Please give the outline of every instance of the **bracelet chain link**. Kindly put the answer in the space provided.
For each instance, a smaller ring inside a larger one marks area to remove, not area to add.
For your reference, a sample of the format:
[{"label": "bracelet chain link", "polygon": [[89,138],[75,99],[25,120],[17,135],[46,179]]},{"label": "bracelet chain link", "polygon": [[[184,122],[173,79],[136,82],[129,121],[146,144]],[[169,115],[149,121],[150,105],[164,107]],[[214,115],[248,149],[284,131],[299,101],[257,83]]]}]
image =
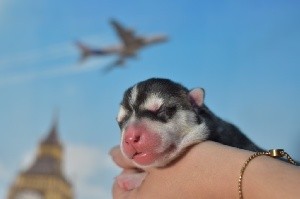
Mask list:
[{"label": "bracelet chain link", "polygon": [[252,155],[247,159],[242,168],[240,172],[240,176],[238,182],[238,187],[239,199],[243,199],[242,184],[243,175],[245,171],[246,168],[250,162],[252,160],[255,158],[263,155],[276,158],[281,158],[285,156],[290,163],[294,165],[297,165],[295,161],[291,158],[291,156],[282,149],[273,149],[266,152],[257,152]]}]

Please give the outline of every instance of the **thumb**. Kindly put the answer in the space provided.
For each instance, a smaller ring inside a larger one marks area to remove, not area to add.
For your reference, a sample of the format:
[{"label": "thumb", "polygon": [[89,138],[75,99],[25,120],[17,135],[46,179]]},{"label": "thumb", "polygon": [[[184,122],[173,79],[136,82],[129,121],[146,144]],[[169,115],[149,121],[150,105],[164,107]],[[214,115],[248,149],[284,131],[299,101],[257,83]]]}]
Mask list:
[{"label": "thumb", "polygon": [[135,168],[137,167],[133,164],[134,163],[125,157],[124,156],[121,151],[119,144],[118,146],[116,146],[111,149],[109,153],[111,156],[113,161],[120,167],[126,169],[130,169]]}]

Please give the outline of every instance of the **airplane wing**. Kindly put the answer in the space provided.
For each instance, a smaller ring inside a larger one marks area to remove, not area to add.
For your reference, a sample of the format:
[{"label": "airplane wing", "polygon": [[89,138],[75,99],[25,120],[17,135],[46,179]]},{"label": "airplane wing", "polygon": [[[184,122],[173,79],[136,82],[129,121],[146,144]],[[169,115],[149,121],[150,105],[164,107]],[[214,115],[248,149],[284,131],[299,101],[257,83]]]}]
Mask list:
[{"label": "airplane wing", "polygon": [[130,45],[138,39],[138,37],[136,37],[134,31],[129,29],[124,28],[120,23],[115,20],[111,20],[111,23],[118,35],[124,44],[125,46],[129,46]]},{"label": "airplane wing", "polygon": [[118,59],[112,63],[111,63],[104,68],[103,67],[103,72],[106,73],[107,73],[113,69],[117,67],[122,67],[125,63],[125,59],[121,57],[121,58]]}]

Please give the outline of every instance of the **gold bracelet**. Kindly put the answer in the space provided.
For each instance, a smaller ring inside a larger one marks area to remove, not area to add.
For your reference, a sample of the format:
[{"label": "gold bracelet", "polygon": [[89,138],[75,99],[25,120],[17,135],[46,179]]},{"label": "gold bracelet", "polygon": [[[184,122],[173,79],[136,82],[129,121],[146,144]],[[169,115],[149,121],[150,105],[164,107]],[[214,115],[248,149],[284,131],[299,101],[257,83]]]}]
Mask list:
[{"label": "gold bracelet", "polygon": [[250,162],[250,161],[259,156],[265,155],[268,156],[276,158],[278,157],[282,157],[286,156],[287,159],[291,164],[296,165],[297,165],[295,161],[291,158],[291,156],[282,149],[273,149],[266,152],[257,152],[252,155],[247,159],[242,168],[240,172],[240,176],[238,182],[238,186],[239,198],[242,199],[243,199],[242,187],[242,183],[243,175],[245,171],[246,168]]}]

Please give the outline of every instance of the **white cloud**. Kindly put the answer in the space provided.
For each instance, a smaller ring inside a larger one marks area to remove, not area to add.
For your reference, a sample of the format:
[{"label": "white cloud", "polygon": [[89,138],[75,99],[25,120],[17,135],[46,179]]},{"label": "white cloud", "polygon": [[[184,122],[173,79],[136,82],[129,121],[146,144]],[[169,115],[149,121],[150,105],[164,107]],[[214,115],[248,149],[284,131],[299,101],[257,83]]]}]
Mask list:
[{"label": "white cloud", "polygon": [[75,183],[75,198],[80,199],[108,199],[112,198],[110,189],[108,190],[104,189],[101,185],[88,183],[84,182],[79,182]]},{"label": "white cloud", "polygon": [[[12,84],[20,83],[39,79],[50,78],[92,71],[100,68],[105,67],[110,64],[110,60],[104,59],[93,59],[93,57],[90,58],[83,63],[79,63],[80,55],[80,51],[72,41],[62,42],[63,43],[54,44],[38,49],[34,49],[23,52],[5,55],[0,57],[0,86],[6,86]],[[99,36],[91,35],[86,37],[86,40],[89,39],[92,41],[99,40]],[[63,63],[62,60],[75,60],[68,63],[60,64],[56,63]],[[15,70],[15,69],[25,68],[22,70]],[[47,66],[45,67],[39,67],[41,66]],[[0,7],[1,5],[1,0],[0,1]],[[20,72],[13,72],[18,71]]]},{"label": "white cloud", "polygon": [[23,170],[24,170],[30,167],[30,166],[33,162],[36,155],[36,150],[38,149],[34,149],[32,148],[25,152],[24,156],[23,154],[23,157],[20,163],[20,168],[18,169]]},{"label": "white cloud", "polygon": [[99,148],[87,146],[88,145],[79,145],[69,144],[66,148],[66,170],[69,175],[69,176],[73,176],[77,180],[83,180],[83,181],[90,177],[92,177],[95,173],[100,171],[103,170],[110,170],[115,167],[108,154]]},{"label": "white cloud", "polygon": [[[115,166],[107,152],[105,152],[99,147],[93,147],[85,145],[79,145],[69,144],[66,148],[66,168],[67,176],[69,176],[74,185],[76,197],[79,198],[87,198],[92,199],[100,198],[107,199],[111,198],[111,183],[114,176],[119,172],[117,167]],[[111,181],[107,182],[106,183],[104,175],[111,175]]]},{"label": "white cloud", "polygon": [[28,65],[30,65],[42,62],[51,61],[70,56],[70,55],[74,55],[79,54],[79,51],[76,49],[74,44],[69,42],[65,42],[65,43],[54,44],[49,46],[38,49],[30,50],[26,50],[28,51],[18,53],[6,55],[0,57],[0,70],[3,70],[8,68],[11,70],[12,68],[21,67],[28,67]]},{"label": "white cloud", "polygon": [[5,76],[0,77],[0,87],[2,86],[6,86],[10,84],[14,84],[29,81],[40,79],[57,77],[62,76],[79,73],[92,71],[98,69],[100,64],[100,62],[95,60],[88,63],[81,67],[77,66],[78,65],[67,64],[59,66],[56,65],[55,68],[52,68],[47,70],[36,72],[29,72],[25,73],[11,74],[5,77]]},{"label": "white cloud", "polygon": [[[60,60],[64,58],[68,58],[72,57],[72,60],[75,56],[75,61],[79,61],[80,57],[80,49],[76,45],[75,41],[64,41],[64,42],[53,44],[36,49],[27,49],[26,51],[2,55],[0,57],[0,71],[11,70],[15,68],[19,68],[30,67],[38,64],[43,65],[48,62]],[[86,42],[83,43],[92,48],[99,48],[102,46],[93,47],[92,43],[103,43],[107,40],[107,36],[95,35],[90,35],[85,37],[84,41],[86,40],[90,42],[86,43]],[[1,0],[0,1],[0,8],[1,6]]]}]

